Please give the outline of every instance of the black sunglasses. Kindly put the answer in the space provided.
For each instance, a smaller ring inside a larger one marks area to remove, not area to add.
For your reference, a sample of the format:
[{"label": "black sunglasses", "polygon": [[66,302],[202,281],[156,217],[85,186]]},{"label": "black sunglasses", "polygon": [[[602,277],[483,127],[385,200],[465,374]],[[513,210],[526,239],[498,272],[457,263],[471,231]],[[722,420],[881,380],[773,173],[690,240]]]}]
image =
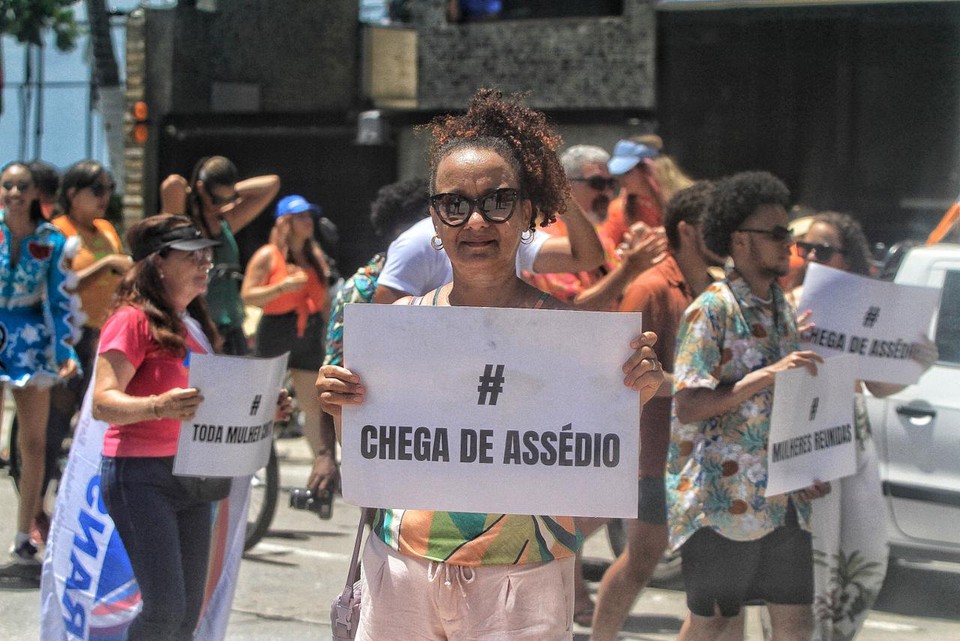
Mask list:
[{"label": "black sunglasses", "polygon": [[483,195],[476,199],[472,199],[455,193],[441,193],[430,196],[430,204],[439,219],[448,226],[456,227],[464,225],[468,220],[474,210],[478,211],[486,221],[496,224],[503,223],[509,220],[514,212],[516,204],[521,198],[519,190],[511,188],[500,188]]},{"label": "black sunglasses", "polygon": [[792,242],[793,236],[792,230],[786,227],[777,225],[771,229],[740,228],[734,231],[736,231],[761,234],[769,236],[774,242],[781,242],[788,240]]},{"label": "black sunglasses", "polygon": [[616,191],[618,187],[618,180],[612,177],[606,178],[596,175],[588,178],[584,177],[575,178],[571,178],[570,181],[575,182],[585,182],[589,188],[598,191],[602,191],[611,190]]},{"label": "black sunglasses", "polygon": [[95,197],[99,198],[106,194],[114,192],[116,186],[114,182],[112,182],[106,185],[102,183],[95,183],[88,186],[90,190]]},{"label": "black sunglasses", "polygon": [[24,192],[32,187],[32,183],[27,181],[17,182],[8,181],[2,183],[2,188],[7,191],[11,191],[16,187],[20,192]]},{"label": "black sunglasses", "polygon": [[205,184],[205,189],[213,204],[218,206],[238,201],[242,196],[235,190],[230,196],[219,196],[216,194]]},{"label": "black sunglasses", "polygon": [[803,241],[797,241],[796,243],[799,256],[802,258],[807,259],[811,254],[815,254],[816,260],[826,262],[830,261],[836,253],[843,255],[846,251],[828,244],[820,244]]}]

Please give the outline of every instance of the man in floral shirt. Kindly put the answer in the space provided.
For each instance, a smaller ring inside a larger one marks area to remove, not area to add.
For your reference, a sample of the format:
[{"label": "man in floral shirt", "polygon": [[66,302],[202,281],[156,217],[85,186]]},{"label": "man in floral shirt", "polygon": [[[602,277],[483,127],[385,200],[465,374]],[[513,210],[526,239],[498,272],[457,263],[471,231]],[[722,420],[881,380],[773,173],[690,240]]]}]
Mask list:
[{"label": "man in floral shirt", "polygon": [[819,482],[799,493],[766,497],[767,447],[775,373],[804,366],[814,373],[821,358],[812,351],[800,351],[796,317],[776,280],[788,271],[792,238],[788,225],[789,192],[780,180],[766,172],[747,172],[720,181],[704,223],[704,242],[713,253],[730,256],[725,279],[708,287],[686,311],[678,333],[674,370],[674,415],[669,456],[670,531],[673,548],[680,547],[690,616],[677,639],[681,641],[697,641],[717,638],[742,615],[741,605],[757,598],[767,603],[775,640],[782,641],[807,641],[812,631],[813,578],[810,527],[810,500],[829,492],[829,485]]}]

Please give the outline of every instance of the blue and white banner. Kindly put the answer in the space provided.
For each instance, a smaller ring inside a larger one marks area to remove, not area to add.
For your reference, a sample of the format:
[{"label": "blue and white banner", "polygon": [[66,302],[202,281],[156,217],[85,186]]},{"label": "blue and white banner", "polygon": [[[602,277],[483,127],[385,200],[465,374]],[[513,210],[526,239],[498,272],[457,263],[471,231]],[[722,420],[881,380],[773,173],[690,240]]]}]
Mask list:
[{"label": "blue and white banner", "polygon": [[[103,439],[107,424],[91,417],[92,385],[85,397],[66,468],[58,492],[41,578],[41,638],[47,641],[122,641],[126,630],[141,610],[141,595],[124,548],[102,501],[99,470]],[[230,496],[214,506],[211,526],[213,533],[203,614],[198,625],[198,640],[224,640],[243,547],[249,489],[248,477],[239,477],[233,484]]]}]

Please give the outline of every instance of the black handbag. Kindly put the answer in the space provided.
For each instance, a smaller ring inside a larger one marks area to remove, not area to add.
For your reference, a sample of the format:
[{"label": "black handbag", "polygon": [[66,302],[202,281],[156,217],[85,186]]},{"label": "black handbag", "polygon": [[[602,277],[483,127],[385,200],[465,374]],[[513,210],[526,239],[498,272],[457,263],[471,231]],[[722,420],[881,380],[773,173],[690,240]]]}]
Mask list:
[{"label": "black handbag", "polygon": [[180,486],[189,497],[198,502],[209,502],[218,501],[226,498],[230,494],[232,483],[232,477],[211,477],[175,476]]}]

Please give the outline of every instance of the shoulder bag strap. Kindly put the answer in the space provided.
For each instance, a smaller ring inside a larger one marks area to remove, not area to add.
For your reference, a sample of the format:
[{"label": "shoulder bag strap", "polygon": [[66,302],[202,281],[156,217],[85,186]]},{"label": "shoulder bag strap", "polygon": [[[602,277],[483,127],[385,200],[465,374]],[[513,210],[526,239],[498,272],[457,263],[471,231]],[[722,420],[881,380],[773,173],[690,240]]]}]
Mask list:
[{"label": "shoulder bag strap", "polygon": [[362,508],[354,548],[351,559],[343,594],[346,595],[352,594],[354,584],[359,580],[360,576],[359,557],[365,524],[369,513],[369,508]]}]

